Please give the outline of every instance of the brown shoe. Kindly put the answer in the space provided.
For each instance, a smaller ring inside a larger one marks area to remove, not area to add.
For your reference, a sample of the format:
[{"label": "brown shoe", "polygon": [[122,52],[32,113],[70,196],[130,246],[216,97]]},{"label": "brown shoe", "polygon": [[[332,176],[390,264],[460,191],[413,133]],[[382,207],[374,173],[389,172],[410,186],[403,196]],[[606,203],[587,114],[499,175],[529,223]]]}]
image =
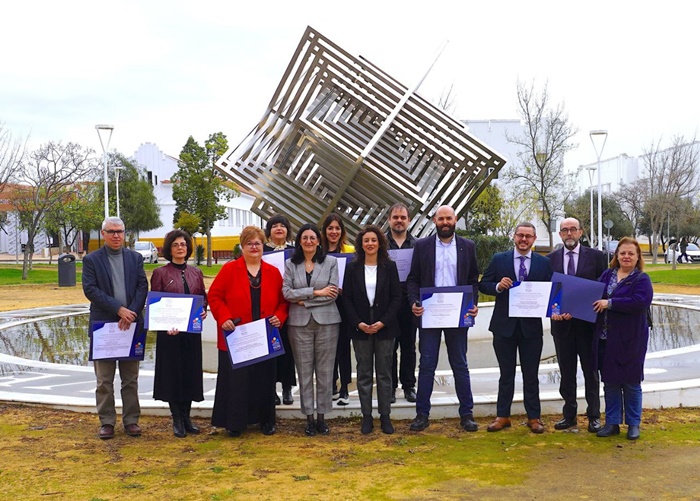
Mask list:
[{"label": "brown shoe", "polygon": [[133,424],[125,425],[125,433],[130,436],[135,437],[136,437],[140,436],[142,432],[141,429],[138,424],[134,423]]},{"label": "brown shoe", "polygon": [[106,424],[101,426],[98,435],[99,438],[103,440],[112,439],[114,436],[114,426],[112,425]]},{"label": "brown shoe", "polygon": [[487,432],[494,432],[499,431],[505,428],[511,428],[511,423],[510,418],[504,417],[497,417],[487,428]]},{"label": "brown shoe", "polygon": [[535,418],[537,419],[529,419],[527,424],[530,429],[533,433],[539,434],[544,433],[545,429],[545,428],[542,422],[539,418]]}]

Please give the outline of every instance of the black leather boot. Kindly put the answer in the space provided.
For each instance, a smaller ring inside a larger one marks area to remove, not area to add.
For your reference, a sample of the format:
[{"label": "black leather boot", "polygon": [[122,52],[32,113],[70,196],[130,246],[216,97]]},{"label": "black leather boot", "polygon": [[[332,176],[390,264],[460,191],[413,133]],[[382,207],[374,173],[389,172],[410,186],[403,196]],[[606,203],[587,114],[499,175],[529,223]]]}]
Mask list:
[{"label": "black leather boot", "polygon": [[181,404],[184,426],[187,433],[195,434],[199,434],[201,430],[192,422],[190,417],[191,407],[192,402],[188,401]]},{"label": "black leather boot", "polygon": [[186,432],[184,424],[184,420],[179,402],[169,402],[169,406],[171,411],[173,423],[173,431],[175,437],[182,438],[186,437]]}]

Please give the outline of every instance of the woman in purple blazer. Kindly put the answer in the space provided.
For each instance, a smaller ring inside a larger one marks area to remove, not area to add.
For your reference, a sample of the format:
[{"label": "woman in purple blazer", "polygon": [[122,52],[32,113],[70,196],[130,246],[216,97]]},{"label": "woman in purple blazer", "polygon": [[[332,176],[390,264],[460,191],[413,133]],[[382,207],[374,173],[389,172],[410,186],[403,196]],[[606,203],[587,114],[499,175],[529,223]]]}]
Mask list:
[{"label": "woman in purple blazer", "polygon": [[622,421],[622,409],[624,405],[625,422],[628,426],[627,439],[634,440],[639,438],[642,408],[642,393],[641,384],[649,335],[649,329],[647,313],[653,297],[653,291],[650,279],[643,271],[643,260],[638,242],[630,237],[624,237],[619,243],[609,269],[602,274],[598,280],[606,284],[603,297],[592,305],[598,313],[594,343],[594,353],[604,386],[606,424],[597,434],[600,438],[619,434]]}]

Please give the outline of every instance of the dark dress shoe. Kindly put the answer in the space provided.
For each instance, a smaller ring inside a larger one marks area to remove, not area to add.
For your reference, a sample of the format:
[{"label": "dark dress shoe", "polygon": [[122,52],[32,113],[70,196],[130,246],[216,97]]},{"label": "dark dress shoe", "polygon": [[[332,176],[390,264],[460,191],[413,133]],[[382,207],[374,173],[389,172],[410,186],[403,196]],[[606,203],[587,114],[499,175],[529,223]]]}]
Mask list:
[{"label": "dark dress shoe", "polygon": [[628,428],[627,435],[627,439],[632,440],[637,440],[640,436],[640,429],[639,425],[629,425]]},{"label": "dark dress shoe", "polygon": [[262,434],[267,436],[274,435],[276,431],[276,428],[274,423],[264,423],[260,425],[260,427]]},{"label": "dark dress shoe", "polygon": [[242,434],[242,432],[237,430],[227,430],[227,434],[231,437],[236,438],[240,437]]},{"label": "dark dress shoe", "polygon": [[330,430],[325,420],[318,420],[316,423],[316,430],[319,434],[324,435],[328,435]]},{"label": "dark dress shoe", "polygon": [[138,424],[134,423],[125,426],[125,431],[127,435],[133,437],[137,437],[141,435],[142,431]]},{"label": "dark dress shoe", "polygon": [[384,434],[393,434],[395,430],[391,422],[389,415],[381,415],[380,417],[380,421],[381,429]]},{"label": "dark dress shoe", "polygon": [[461,417],[461,420],[460,424],[462,428],[466,431],[471,432],[476,432],[478,429],[478,425],[473,419],[473,415],[466,415]]},{"label": "dark dress shoe", "polygon": [[184,422],[184,418],[178,414],[177,416],[173,416],[173,433],[175,437],[179,438],[183,438],[186,436],[186,432]]},{"label": "dark dress shoe", "polygon": [[487,428],[487,432],[496,432],[506,428],[511,428],[511,423],[510,418],[504,417],[497,417]]},{"label": "dark dress shoe", "polygon": [[284,405],[291,405],[295,402],[294,401],[291,388],[287,389],[283,389],[283,397],[282,401]]},{"label": "dark dress shoe", "polygon": [[281,401],[278,394],[275,391],[275,404],[276,406],[281,405],[282,402]]},{"label": "dark dress shoe", "polygon": [[392,391],[391,402],[392,404],[396,403],[396,389],[393,389]]},{"label": "dark dress shoe", "polygon": [[308,436],[315,436],[317,433],[316,426],[315,422],[311,421],[307,421],[307,423],[305,429],[305,435]]},{"label": "dark dress shoe", "polygon": [[106,424],[101,426],[98,435],[99,438],[103,440],[111,439],[113,438],[115,434],[113,425]]},{"label": "dark dress shoe", "polygon": [[373,418],[371,414],[367,414],[363,416],[361,424],[361,433],[364,434],[368,434],[372,432],[373,430]]},{"label": "dark dress shoe", "polygon": [[599,418],[590,418],[589,421],[588,428],[588,432],[592,433],[596,433],[602,429],[602,425]]},{"label": "dark dress shoe", "polygon": [[597,437],[609,437],[614,435],[618,435],[620,433],[620,429],[619,425],[615,424],[607,424],[597,432]]},{"label": "dark dress shoe", "polygon": [[415,391],[413,388],[409,388],[404,390],[404,394],[405,398],[408,402],[415,403],[417,399],[417,396]]},{"label": "dark dress shoe", "polygon": [[418,414],[414,419],[409,427],[410,431],[422,431],[426,429],[430,424],[428,416],[422,414]]},{"label": "dark dress shoe", "polygon": [[577,426],[577,422],[576,418],[571,419],[569,418],[564,418],[554,424],[554,429],[557,430],[564,430],[570,428],[576,427]]}]

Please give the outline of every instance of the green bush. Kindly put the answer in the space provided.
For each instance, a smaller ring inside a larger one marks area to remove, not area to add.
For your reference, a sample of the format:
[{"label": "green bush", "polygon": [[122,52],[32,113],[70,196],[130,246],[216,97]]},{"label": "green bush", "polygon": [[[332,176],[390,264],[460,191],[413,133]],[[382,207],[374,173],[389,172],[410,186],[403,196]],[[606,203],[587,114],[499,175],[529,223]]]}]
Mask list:
[{"label": "green bush", "polygon": [[195,249],[195,261],[197,266],[200,266],[204,260],[205,250],[204,246],[202,244],[198,244]]},{"label": "green bush", "polygon": [[510,237],[486,235],[481,234],[477,235],[471,235],[462,230],[457,230],[457,234],[470,239],[474,241],[476,246],[477,262],[480,273],[485,271],[494,254],[512,249],[513,243]]}]

